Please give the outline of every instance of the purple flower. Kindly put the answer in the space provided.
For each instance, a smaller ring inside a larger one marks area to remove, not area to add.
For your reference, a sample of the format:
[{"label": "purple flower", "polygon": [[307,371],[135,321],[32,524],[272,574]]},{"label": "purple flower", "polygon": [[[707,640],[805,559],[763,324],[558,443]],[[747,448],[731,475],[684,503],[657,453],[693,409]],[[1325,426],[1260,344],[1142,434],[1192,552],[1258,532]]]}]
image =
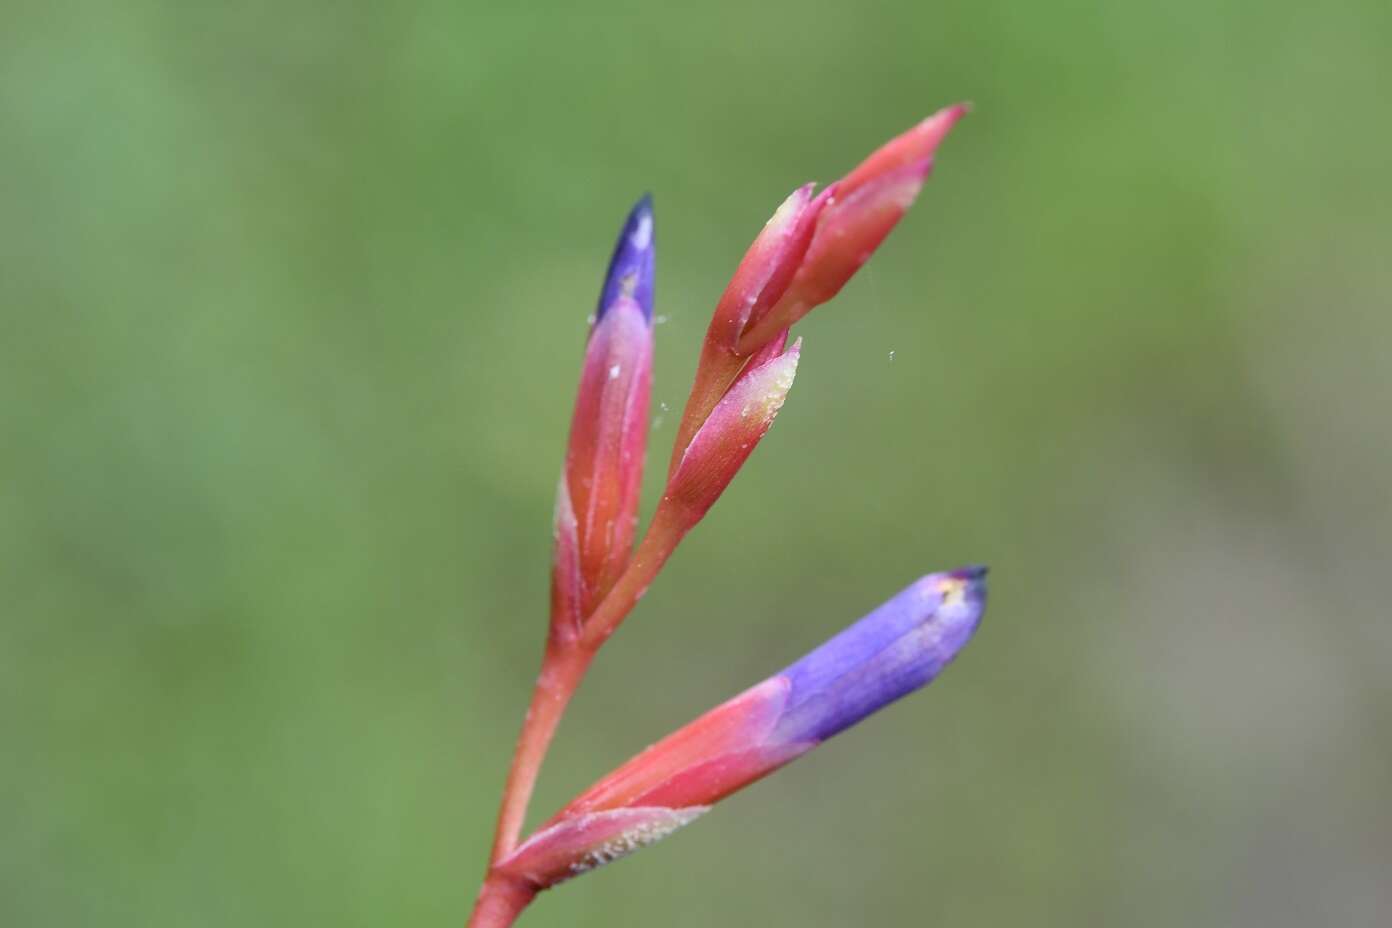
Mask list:
[{"label": "purple flower", "polygon": [[985,567],[973,567],[924,577],[792,665],[714,709],[635,756],[575,798],[516,851],[496,864],[499,871],[538,890],[656,841],[704,813],[715,802],[765,776],[873,712],[932,681],[952,661],[974,634],[986,605]]},{"label": "purple flower", "polygon": [[775,730],[776,736],[793,741],[822,741],[852,725],[873,712],[930,682],[948,665],[973,634],[982,615],[986,599],[985,568],[977,566],[923,578],[780,673],[790,684],[790,692]]},{"label": "purple flower", "polygon": [[651,321],[653,310],[653,287],[655,256],[652,198],[645,194],[632,208],[616,243],[595,312],[596,323],[622,298],[632,299],[641,310],[646,320]]}]

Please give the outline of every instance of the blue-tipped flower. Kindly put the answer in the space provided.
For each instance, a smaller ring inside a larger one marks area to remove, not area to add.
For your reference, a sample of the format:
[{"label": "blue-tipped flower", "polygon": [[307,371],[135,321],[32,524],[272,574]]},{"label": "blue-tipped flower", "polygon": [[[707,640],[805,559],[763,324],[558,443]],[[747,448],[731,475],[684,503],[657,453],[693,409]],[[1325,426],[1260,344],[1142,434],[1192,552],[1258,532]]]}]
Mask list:
[{"label": "blue-tipped flower", "polygon": [[631,211],[618,238],[601,293],[599,307],[588,338],[555,513],[552,597],[552,632],[560,638],[575,638],[587,617],[612,586],[629,561],[636,524],[642,473],[645,458],[652,361],[653,217],[650,198],[645,195]]},{"label": "blue-tipped flower", "polygon": [[974,635],[986,605],[985,568],[976,567],[926,576],[794,664],[701,717],[634,757],[578,796],[522,846],[498,864],[498,870],[540,889],[649,844],[702,814],[711,804],[768,774],[870,714],[935,679]]},{"label": "blue-tipped flower", "polygon": [[651,195],[644,195],[631,210],[615,246],[595,313],[597,324],[620,298],[631,299],[638,305],[645,319],[651,321],[653,310],[653,288],[655,253],[653,212]]}]

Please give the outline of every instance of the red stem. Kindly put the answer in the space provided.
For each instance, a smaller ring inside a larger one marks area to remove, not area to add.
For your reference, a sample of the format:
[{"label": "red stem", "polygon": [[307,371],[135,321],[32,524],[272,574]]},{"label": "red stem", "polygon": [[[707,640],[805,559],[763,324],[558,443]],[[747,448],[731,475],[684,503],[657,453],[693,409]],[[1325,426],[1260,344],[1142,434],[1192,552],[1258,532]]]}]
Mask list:
[{"label": "red stem", "polygon": [[583,649],[597,650],[618,627],[631,611],[661,569],[691,525],[690,520],[683,519],[673,505],[665,497],[659,504],[646,533],[621,577],[584,624],[580,644]]},{"label": "red stem", "polygon": [[535,887],[499,873],[495,866],[516,849],[541,766],[567,705],[584,677],[597,650],[634,607],[690,526],[665,499],[623,574],[586,622],[579,638],[549,638],[543,662],[517,742],[501,800],[490,859],[490,868],[469,922],[469,928],[508,928],[536,894]]},{"label": "red stem", "polygon": [[649,529],[621,577],[585,624],[579,640],[550,639],[519,736],[501,800],[490,859],[493,865],[516,849],[541,765],[567,706],[584,677],[597,650],[636,604],[686,531],[681,522],[672,514],[670,506],[659,505]]},{"label": "red stem", "polygon": [[492,874],[484,882],[467,925],[470,928],[509,928],[535,896],[535,888],[523,882]]},{"label": "red stem", "polygon": [[595,652],[572,644],[565,646],[549,642],[517,743],[501,800],[490,861],[495,864],[515,849],[525,820],[527,810],[542,763],[565,709],[584,675]]}]

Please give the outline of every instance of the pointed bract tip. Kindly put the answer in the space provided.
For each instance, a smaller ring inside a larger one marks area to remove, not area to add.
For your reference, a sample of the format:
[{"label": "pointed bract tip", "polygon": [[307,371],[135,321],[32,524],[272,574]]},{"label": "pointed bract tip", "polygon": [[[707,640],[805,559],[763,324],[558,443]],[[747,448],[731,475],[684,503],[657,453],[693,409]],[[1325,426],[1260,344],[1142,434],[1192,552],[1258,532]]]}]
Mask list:
[{"label": "pointed bract tip", "polygon": [[[945,108],[941,112],[943,118],[951,125],[972,112],[974,105],[971,101],[963,101]],[[935,117],[929,116],[930,120]]]},{"label": "pointed bract tip", "polygon": [[[806,183],[789,194],[767,221],[745,254],[717,304],[707,335],[707,344],[715,350],[745,356],[755,353],[782,325],[762,325],[765,316],[783,296],[801,264],[812,239],[818,216],[828,201],[827,193],[815,194],[815,183]],[[751,330],[757,330],[760,337],[748,344],[741,343]]]},{"label": "pointed bract tip", "polygon": [[595,313],[596,323],[621,298],[632,299],[640,308],[650,323],[653,311],[653,282],[655,266],[654,225],[652,194],[645,193],[630,210],[617,241],[610,262]]},{"label": "pointed bract tip", "polygon": [[844,195],[848,196],[861,187],[884,175],[933,155],[939,145],[957,122],[967,113],[965,104],[957,104],[937,111],[875,150],[841,181]]},{"label": "pointed bract tip", "polygon": [[781,204],[779,208],[766,224],[784,216],[792,209],[804,205],[815,196],[817,181],[811,181],[794,188]]}]

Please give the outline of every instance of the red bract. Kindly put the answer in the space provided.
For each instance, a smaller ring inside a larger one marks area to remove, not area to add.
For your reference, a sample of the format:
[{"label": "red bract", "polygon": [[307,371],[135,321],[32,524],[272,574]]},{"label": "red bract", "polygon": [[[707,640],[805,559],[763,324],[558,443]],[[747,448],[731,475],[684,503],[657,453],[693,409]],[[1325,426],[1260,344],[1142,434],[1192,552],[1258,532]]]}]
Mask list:
[{"label": "red bract", "polygon": [[644,197],[631,211],[615,247],[587,345],[574,409],[563,477],[557,498],[552,592],[553,634],[573,637],[627,565],[634,537],[646,446],[652,358],[653,218],[650,198]]},{"label": "red bract", "polygon": [[966,113],[966,107],[960,104],[940,111],[881,147],[831,188],[831,198],[819,215],[811,242],[795,275],[775,306],[760,319],[752,321],[741,337],[737,349],[741,354],[756,351],[770,335],[797,322],[815,307],[833,298],[862,265],[866,262],[912,204],[932,168],[934,152],[955,123]]},{"label": "red bract", "polygon": [[718,403],[689,443],[672,473],[664,499],[678,510],[686,523],[693,524],[701,518],[725,489],[771,426],[793,383],[801,350],[800,339],[784,352],[782,338],[774,338],[760,354],[755,356]]},{"label": "red bract", "polygon": [[634,535],[647,436],[653,341],[649,324],[634,301],[622,297],[596,324],[587,347],[566,460],[566,483],[574,517],[581,589],[579,615],[587,615],[626,566]]},{"label": "red bract", "polygon": [[706,338],[707,344],[721,348],[733,354],[740,337],[751,320],[761,317],[780,298],[797,271],[811,241],[817,218],[826,201],[826,197],[813,197],[814,184],[807,184],[792,193],[772,216],[746,253],[717,305]]}]

